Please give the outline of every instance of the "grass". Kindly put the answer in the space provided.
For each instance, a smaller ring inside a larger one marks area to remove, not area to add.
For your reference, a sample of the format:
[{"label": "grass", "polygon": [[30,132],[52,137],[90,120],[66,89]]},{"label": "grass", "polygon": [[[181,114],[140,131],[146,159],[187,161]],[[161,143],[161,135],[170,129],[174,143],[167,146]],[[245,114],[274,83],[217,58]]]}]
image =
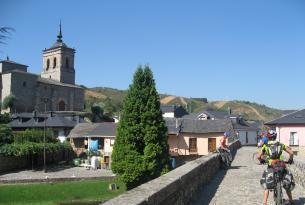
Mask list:
[{"label": "grass", "polygon": [[[0,185],[0,204],[15,205],[73,205],[89,205],[98,204],[104,201],[108,200],[125,192],[126,188],[123,183],[111,180],[96,180],[92,181],[86,181],[70,182],[54,183],[32,184],[4,185]],[[119,189],[115,191],[108,190],[109,183],[116,183]]]}]

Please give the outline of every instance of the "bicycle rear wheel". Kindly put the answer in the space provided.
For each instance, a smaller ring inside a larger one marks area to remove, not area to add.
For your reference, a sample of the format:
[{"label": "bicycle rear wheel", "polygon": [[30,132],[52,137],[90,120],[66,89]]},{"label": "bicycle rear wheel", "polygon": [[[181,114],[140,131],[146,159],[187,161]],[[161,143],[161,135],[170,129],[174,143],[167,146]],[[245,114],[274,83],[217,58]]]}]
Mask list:
[{"label": "bicycle rear wheel", "polygon": [[275,191],[275,201],[276,205],[283,205],[283,199],[282,190],[281,183],[277,183],[275,189],[277,189],[273,191]]}]

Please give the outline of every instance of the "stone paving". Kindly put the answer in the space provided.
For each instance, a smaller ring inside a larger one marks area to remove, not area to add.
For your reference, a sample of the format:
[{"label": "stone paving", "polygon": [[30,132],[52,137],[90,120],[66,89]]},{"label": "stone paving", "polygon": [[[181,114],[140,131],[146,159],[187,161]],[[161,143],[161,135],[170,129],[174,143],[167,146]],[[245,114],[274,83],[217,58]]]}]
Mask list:
[{"label": "stone paving", "polygon": [[[231,168],[226,171],[222,170],[218,172],[211,182],[204,187],[207,187],[200,192],[199,198],[194,200],[190,205],[236,205],[240,204],[247,205],[263,205],[263,190],[259,182],[266,165],[258,165],[253,162],[252,157],[253,153],[257,151],[257,148],[253,147],[243,147],[238,150],[234,160],[232,164]],[[292,193],[296,205],[305,205],[305,190],[297,184]],[[269,195],[268,205],[275,204],[273,200],[273,194],[272,191]],[[287,199],[286,192],[283,197]]]},{"label": "stone paving", "polygon": [[101,169],[93,170],[91,169],[89,170],[83,167],[60,166],[55,166],[57,167],[50,167],[47,169],[47,173],[44,173],[43,170],[25,170],[13,172],[2,174],[0,176],[0,183],[7,183],[30,182],[36,182],[48,180],[50,181],[55,180],[61,180],[61,181],[77,179],[102,178],[111,178],[115,177],[111,170]]}]

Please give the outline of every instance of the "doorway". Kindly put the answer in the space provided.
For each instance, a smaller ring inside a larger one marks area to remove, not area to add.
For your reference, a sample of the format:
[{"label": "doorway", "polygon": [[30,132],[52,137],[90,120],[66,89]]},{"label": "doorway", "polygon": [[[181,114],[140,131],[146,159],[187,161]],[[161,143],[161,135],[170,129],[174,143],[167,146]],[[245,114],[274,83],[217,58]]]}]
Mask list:
[{"label": "doorway", "polygon": [[211,152],[215,152],[216,150],[216,138],[208,138],[208,151]]}]

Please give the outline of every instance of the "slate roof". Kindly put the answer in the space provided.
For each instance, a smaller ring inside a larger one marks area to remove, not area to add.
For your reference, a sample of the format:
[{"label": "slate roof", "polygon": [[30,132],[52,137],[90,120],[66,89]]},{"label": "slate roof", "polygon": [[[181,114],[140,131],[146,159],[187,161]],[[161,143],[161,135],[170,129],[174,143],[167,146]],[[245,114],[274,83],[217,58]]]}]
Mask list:
[{"label": "slate roof", "polygon": [[163,114],[166,113],[174,113],[174,116],[179,118],[180,117],[181,117],[188,114],[187,112],[182,106],[178,105],[161,105],[160,108]]},{"label": "slate roof", "polygon": [[210,118],[219,119],[224,119],[228,117],[229,116],[227,112],[221,111],[216,111],[208,110],[203,112],[208,115]]},{"label": "slate roof", "polygon": [[237,130],[247,130],[258,131],[259,129],[259,128],[252,125],[242,120],[238,122],[234,122],[234,120],[232,120],[233,122],[232,124],[234,129]]},{"label": "slate roof", "polygon": [[264,124],[268,125],[272,125],[287,124],[305,124],[305,109],[303,109],[289,114],[277,119],[270,121]]},{"label": "slate roof", "polygon": [[116,135],[117,124],[116,123],[108,122],[105,122],[101,123],[80,123],[75,126],[71,131],[67,138],[73,138],[92,137],[115,137]]},{"label": "slate roof", "polygon": [[165,119],[169,134],[176,134],[180,132],[185,133],[213,133],[224,132],[233,129],[231,121],[227,119],[215,120],[205,120],[187,119],[183,118],[177,119],[172,118],[168,118],[166,119]]},{"label": "slate roof", "polygon": [[3,60],[1,61],[0,62],[1,63],[6,63],[15,64],[28,67],[27,65],[21,64],[11,60]]},{"label": "slate roof", "polygon": [[195,113],[191,113],[187,115],[183,116],[183,118],[194,119],[198,119],[199,115],[204,114],[206,114],[210,119],[214,118],[215,119],[226,119],[232,117],[230,118],[234,117],[232,118],[239,117],[236,115],[232,115],[234,114],[228,115],[228,113],[224,111],[218,111],[206,110],[201,112]]},{"label": "slate roof", "polygon": [[67,127],[72,128],[78,123],[74,120],[71,120],[67,119],[64,117],[60,116],[56,116],[48,117],[45,123],[45,117],[41,117],[41,116],[34,119],[33,115],[31,118],[21,118],[23,119],[18,118],[12,119],[14,120],[9,123],[8,122],[8,127],[15,128],[41,128],[45,126],[46,124],[46,127]]}]

